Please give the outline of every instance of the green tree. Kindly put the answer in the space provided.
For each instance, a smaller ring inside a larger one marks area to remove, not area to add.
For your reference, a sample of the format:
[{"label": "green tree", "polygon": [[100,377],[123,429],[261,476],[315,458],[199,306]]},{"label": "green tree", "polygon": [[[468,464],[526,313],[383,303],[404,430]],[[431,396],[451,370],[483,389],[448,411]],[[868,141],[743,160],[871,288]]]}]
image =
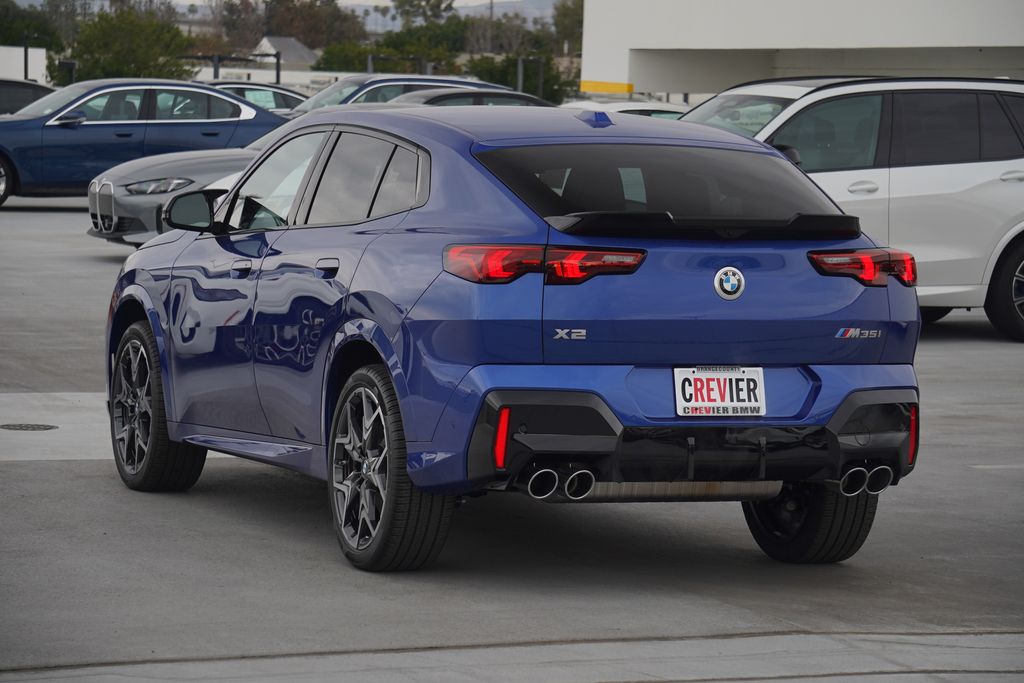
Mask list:
[{"label": "green tree", "polygon": [[263,7],[250,0],[224,0],[221,9],[221,21],[226,39],[233,48],[239,51],[249,51],[255,48],[265,34],[266,26],[266,15]]},{"label": "green tree", "polygon": [[19,6],[12,0],[0,0],[0,44],[16,46],[27,44],[33,47],[43,47],[52,51],[58,51],[62,49],[62,41],[54,25],[42,11],[32,7],[24,8]]},{"label": "green tree", "polygon": [[72,42],[77,33],[80,23],[91,19],[94,15],[92,0],[43,0],[40,10],[50,21],[65,44]]},{"label": "green tree", "polygon": [[559,52],[563,49],[563,44],[568,43],[570,55],[578,53],[582,50],[583,18],[584,10],[584,0],[558,0],[554,7],[554,18],[553,18],[555,37],[558,43],[557,48]]},{"label": "green tree", "polygon": [[[191,45],[189,40],[174,23],[160,19],[154,12],[142,12],[128,7],[111,12],[101,12],[93,19],[82,24],[68,57],[78,62],[76,78],[82,80],[116,77],[137,77],[187,79],[194,75],[194,70],[179,58],[190,51]],[[63,76],[51,69],[50,78],[57,81]]]},{"label": "green tree", "polygon": [[[529,59],[523,64],[523,91],[527,93],[538,94],[539,80],[543,73],[543,82],[540,95],[543,99],[559,105],[571,91],[575,90],[575,83],[565,78],[556,68],[553,59],[549,54]],[[513,88],[517,86],[518,57],[510,55],[500,60],[489,55],[469,60],[465,70],[470,74],[485,81],[509,86]]]},{"label": "green tree", "polygon": [[453,0],[392,0],[392,16],[401,20],[403,30],[415,24],[417,20],[426,23],[440,22],[454,11]]},{"label": "green tree", "polygon": [[266,0],[267,31],[269,35],[291,36],[313,49],[321,48],[337,42],[365,40],[367,36],[362,18],[352,10],[343,9],[333,0]]}]

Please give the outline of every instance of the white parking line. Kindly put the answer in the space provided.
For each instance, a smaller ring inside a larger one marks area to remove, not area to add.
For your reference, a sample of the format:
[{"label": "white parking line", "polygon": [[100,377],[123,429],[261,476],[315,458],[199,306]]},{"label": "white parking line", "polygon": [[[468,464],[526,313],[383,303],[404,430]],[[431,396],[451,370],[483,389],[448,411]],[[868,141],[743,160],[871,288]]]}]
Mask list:
[{"label": "white parking line", "polygon": [[980,465],[969,465],[970,468],[984,470],[1005,470],[1024,469],[1024,464],[982,464]]},{"label": "white parking line", "polygon": [[58,428],[41,431],[0,429],[0,462],[56,460],[107,460],[112,458],[109,427],[104,392],[90,393],[0,393],[0,425],[51,425]]}]

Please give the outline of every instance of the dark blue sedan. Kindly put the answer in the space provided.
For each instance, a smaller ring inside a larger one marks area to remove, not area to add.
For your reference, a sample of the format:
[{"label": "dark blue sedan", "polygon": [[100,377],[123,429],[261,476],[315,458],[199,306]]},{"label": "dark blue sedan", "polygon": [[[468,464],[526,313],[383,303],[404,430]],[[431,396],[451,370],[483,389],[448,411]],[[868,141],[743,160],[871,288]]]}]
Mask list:
[{"label": "dark blue sedan", "polygon": [[85,195],[90,180],[113,166],[143,156],[191,150],[242,147],[281,124],[285,119],[252,105],[232,94],[199,84],[165,80],[114,79],[81,82],[56,91],[28,105],[12,116],[0,117],[0,205],[10,196],[62,196]]}]

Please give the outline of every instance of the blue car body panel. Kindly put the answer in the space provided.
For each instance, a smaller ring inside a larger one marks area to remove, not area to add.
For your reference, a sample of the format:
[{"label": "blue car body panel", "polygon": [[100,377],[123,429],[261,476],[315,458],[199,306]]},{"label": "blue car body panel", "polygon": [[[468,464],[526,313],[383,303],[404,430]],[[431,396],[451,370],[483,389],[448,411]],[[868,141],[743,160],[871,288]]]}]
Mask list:
[{"label": "blue car body panel", "polygon": [[[83,82],[74,86],[79,94],[70,103],[44,115],[34,116],[19,114],[0,118],[0,152],[13,166],[15,178],[14,195],[84,195],[91,180],[113,166],[138,158],[167,152],[244,146],[283,123],[284,118],[256,107],[229,93],[200,84],[175,81],[136,79],[118,79]],[[149,92],[155,88],[182,88],[209,93],[243,108],[243,118],[162,121],[153,119],[148,99],[134,121],[93,121],[67,128],[52,121],[64,111],[73,111],[78,104],[113,88],[130,88]]]},{"label": "blue car body panel", "polygon": [[[851,278],[821,276],[807,261],[808,250],[873,247],[869,239],[708,241],[574,236],[555,230],[482,165],[476,153],[504,147],[591,142],[691,146],[781,157],[774,149],[712,128],[613,115],[614,126],[596,129],[567,111],[537,108],[536,112],[441,108],[428,110],[310,113],[305,124],[381,131],[420,147],[430,162],[429,198],[418,208],[354,225],[283,228],[225,236],[172,233],[129,257],[114,289],[108,333],[108,363],[135,305],[141,305],[160,340],[170,437],[326,477],[326,443],[340,383],[334,373],[356,349],[372,348],[390,372],[398,397],[407,443],[409,473],[414,483],[429,490],[463,492],[479,488],[469,475],[471,442],[488,396],[500,391],[570,391],[598,397],[622,426],[641,429],[716,426],[736,428],[825,426],[848,397],[869,390],[917,390],[913,361],[920,324],[915,291],[891,278],[886,287],[866,287]],[[459,243],[627,247],[645,250],[648,260],[632,275],[597,277],[576,286],[546,285],[542,273],[529,273],[503,285],[480,285],[442,270],[444,247]],[[764,367],[768,414],[754,418],[680,418],[675,414],[672,368],[695,365],[747,365]],[[745,296],[724,305],[712,288],[713,275],[723,266],[741,267],[748,279]],[[559,328],[586,328],[587,340],[576,344],[555,338]],[[874,338],[836,338],[843,327],[879,330]]]}]

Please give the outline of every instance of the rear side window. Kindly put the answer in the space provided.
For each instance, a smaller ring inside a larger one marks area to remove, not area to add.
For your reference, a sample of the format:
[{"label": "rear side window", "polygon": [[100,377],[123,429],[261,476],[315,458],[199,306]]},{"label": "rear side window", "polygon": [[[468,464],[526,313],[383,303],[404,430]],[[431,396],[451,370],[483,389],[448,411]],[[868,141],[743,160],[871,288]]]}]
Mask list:
[{"label": "rear side window", "polygon": [[894,162],[898,165],[916,165],[971,162],[980,160],[980,131],[977,95],[973,93],[957,92],[896,93],[896,119],[894,129]]},{"label": "rear side window", "polygon": [[995,95],[989,94],[979,94],[979,106],[981,129],[981,155],[983,159],[1005,159],[1024,155],[1024,149],[1010,121]]},{"label": "rear side window", "polygon": [[808,173],[823,171],[845,170],[872,167],[875,161],[882,110],[882,94],[838,98],[810,106],[796,114],[782,126],[772,139],[773,145],[787,145],[799,151],[801,159],[801,168]]},{"label": "rear side window", "polygon": [[612,144],[577,144],[503,148],[479,154],[479,160],[541,217],[560,216],[582,212],[669,212],[675,220],[789,221],[797,214],[839,214],[836,206],[810,181],[786,159],[763,153],[681,146]]},{"label": "rear side window", "polygon": [[332,153],[315,194],[308,218],[309,224],[334,224],[355,222],[365,220],[369,215],[374,196],[395,147],[392,143],[368,136],[347,132],[342,134]]},{"label": "rear side window", "polygon": [[1004,94],[1003,98],[1020,127],[1024,129],[1024,96]]},{"label": "rear side window", "polygon": [[241,108],[236,104],[212,95],[209,95],[210,101],[209,117],[212,119],[222,119],[237,118],[241,112]]},{"label": "rear side window", "polygon": [[401,147],[396,147],[382,181],[371,211],[371,217],[385,216],[412,208],[416,204],[417,194],[418,155]]}]

